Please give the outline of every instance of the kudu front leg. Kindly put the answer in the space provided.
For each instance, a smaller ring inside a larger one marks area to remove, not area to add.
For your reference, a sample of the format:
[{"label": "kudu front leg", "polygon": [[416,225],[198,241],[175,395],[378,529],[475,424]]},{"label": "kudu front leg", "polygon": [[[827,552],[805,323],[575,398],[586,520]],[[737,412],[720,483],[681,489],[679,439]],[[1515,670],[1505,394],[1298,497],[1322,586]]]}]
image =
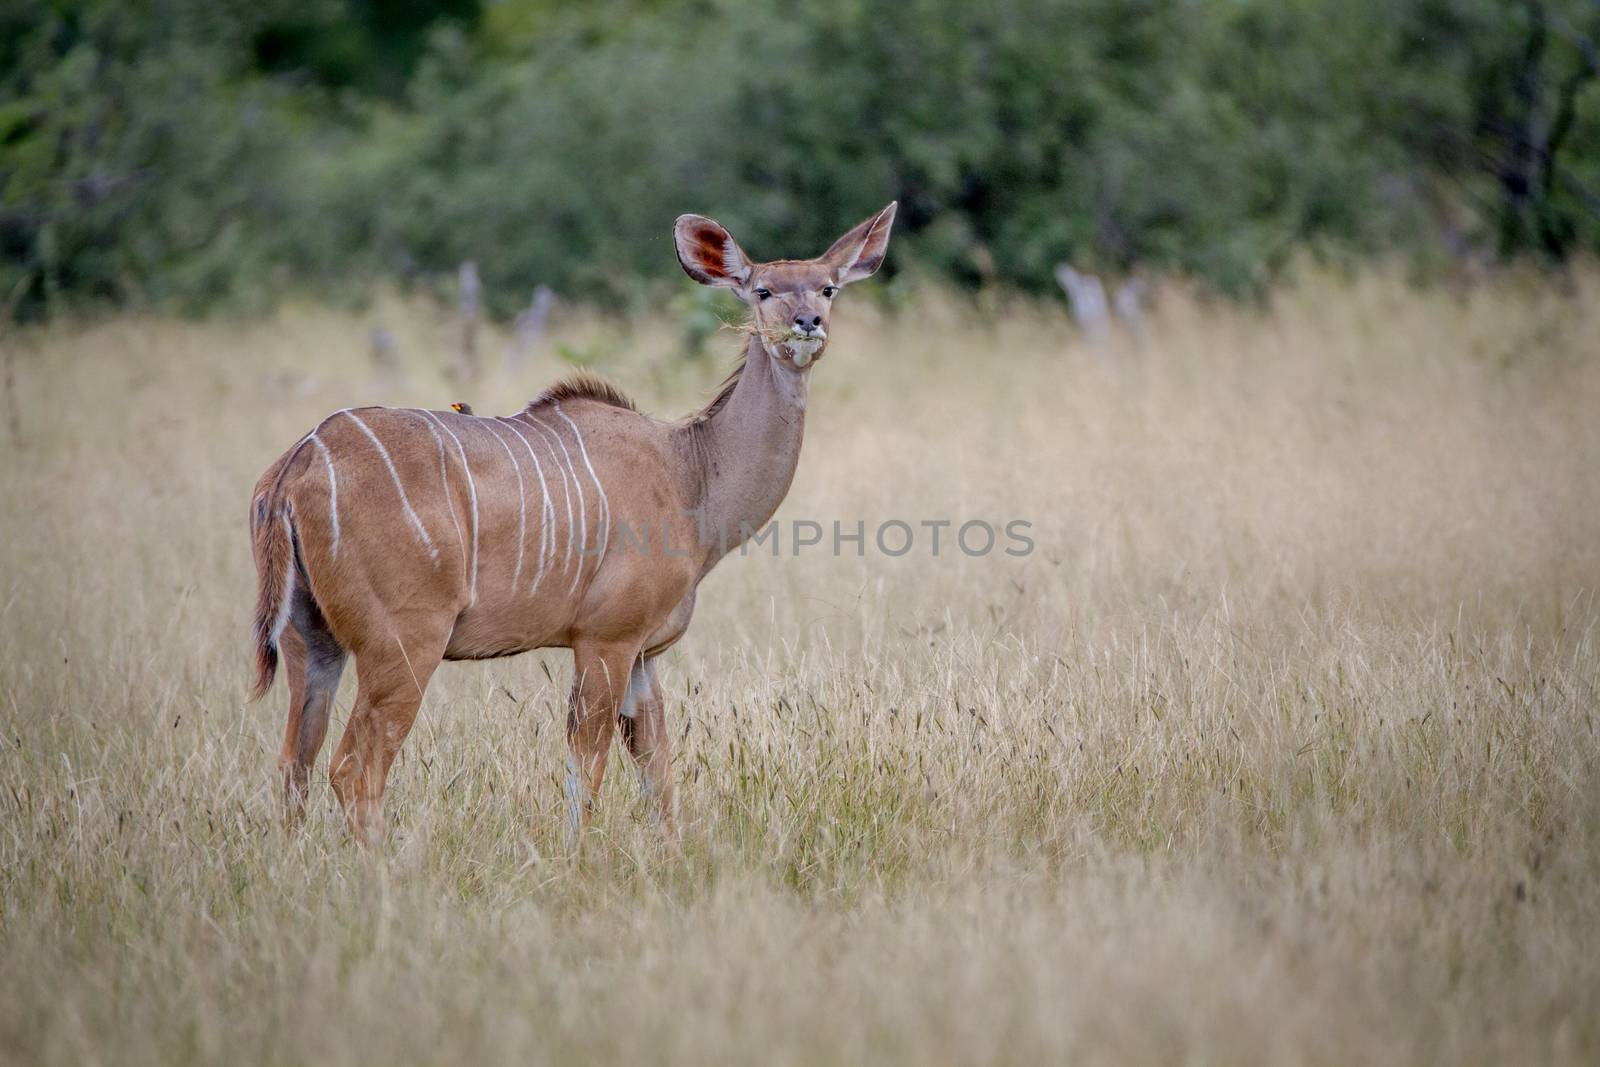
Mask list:
[{"label": "kudu front leg", "polygon": [[642,794],[645,801],[654,805],[658,826],[669,845],[676,845],[677,837],[674,815],[671,746],[664,715],[664,702],[653,657],[641,657],[632,669],[628,692],[618,719],[619,727],[639,774]]},{"label": "kudu front leg", "polygon": [[578,847],[591,818],[594,800],[601,786],[615,721],[627,692],[632,665],[638,654],[637,646],[595,645],[580,644],[574,648],[575,677],[570,699],[567,732],[569,744],[568,771],[566,785],[569,821],[569,844]]}]

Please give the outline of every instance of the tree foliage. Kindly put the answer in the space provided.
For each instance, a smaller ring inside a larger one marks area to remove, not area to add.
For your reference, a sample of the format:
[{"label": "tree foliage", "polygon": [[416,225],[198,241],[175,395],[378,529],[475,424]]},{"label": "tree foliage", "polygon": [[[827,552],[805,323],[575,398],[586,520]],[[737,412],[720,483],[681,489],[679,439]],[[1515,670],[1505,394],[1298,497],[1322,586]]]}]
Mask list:
[{"label": "tree foliage", "polygon": [[201,308],[220,299],[265,300],[293,284],[335,285],[446,272],[472,257],[503,310],[543,282],[568,295],[611,299],[668,270],[670,220],[686,209],[717,215],[759,256],[809,253],[892,197],[902,200],[897,265],[961,283],[1044,288],[1063,259],[1100,271],[1181,271],[1229,293],[1258,291],[1298,249],[1563,257],[1600,241],[1600,101],[1593,96],[1600,17],[1592,0],[1248,0],[1213,5],[1170,0],[862,0],[599,0],[580,6],[545,0],[276,0],[245,6],[187,0],[13,0],[0,18],[0,295],[20,314],[94,300],[151,300]]}]

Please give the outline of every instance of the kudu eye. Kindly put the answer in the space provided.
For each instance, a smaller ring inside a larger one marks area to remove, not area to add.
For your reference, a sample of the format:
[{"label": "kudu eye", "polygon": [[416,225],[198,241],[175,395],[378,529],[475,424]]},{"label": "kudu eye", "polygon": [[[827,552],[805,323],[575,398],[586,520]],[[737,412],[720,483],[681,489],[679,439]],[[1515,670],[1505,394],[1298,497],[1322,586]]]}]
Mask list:
[{"label": "kudu eye", "polygon": [[767,299],[771,296],[770,290],[763,288],[756,288],[754,291],[758,299],[763,301]]}]

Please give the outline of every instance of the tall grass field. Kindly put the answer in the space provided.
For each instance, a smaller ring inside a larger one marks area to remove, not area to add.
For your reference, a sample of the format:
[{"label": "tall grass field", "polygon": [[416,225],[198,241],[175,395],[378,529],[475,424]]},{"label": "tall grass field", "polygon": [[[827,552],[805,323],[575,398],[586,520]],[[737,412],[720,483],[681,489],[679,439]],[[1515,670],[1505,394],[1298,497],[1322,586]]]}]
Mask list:
[{"label": "tall grass field", "polygon": [[[1146,336],[1094,353],[1055,309],[927,295],[891,312],[852,290],[835,311],[832,348],[815,369],[801,470],[779,517],[781,546],[729,557],[702,587],[695,626],[662,663],[678,774],[682,856],[662,850],[626,758],[614,751],[593,831],[576,855],[564,845],[566,652],[442,667],[390,781],[387,842],[367,852],[350,843],[320,763],[304,832],[282,831],[277,766],[286,690],[246,705],[254,583],[245,512],[258,473],[329,411],[372,402],[511,413],[581,356],[663,417],[701,405],[740,347],[731,333],[701,363],[680,358],[670,315],[619,323],[567,312],[521,374],[502,368],[503,337],[482,341],[490,374],[474,386],[445,378],[453,325],[426,304],[389,297],[360,312],[294,306],[267,320],[186,322],[141,314],[14,335],[16,431],[0,438],[0,1058],[19,1064],[845,1063],[1595,1063],[1600,1047],[1600,271],[1559,281],[1508,276],[1467,291],[1414,290],[1387,274],[1309,278],[1260,308],[1221,307],[1170,288],[1156,302]],[[963,552],[950,538],[967,521],[1026,522],[1032,552]],[[404,377],[375,378],[366,340],[374,322],[394,332]],[[918,535],[903,555],[879,550],[873,532],[898,519]],[[794,522],[818,522],[824,543],[793,552]],[[349,670],[334,713],[335,741],[354,691]],[[921,523],[949,520],[937,556]],[[832,549],[832,523],[867,536]]]}]

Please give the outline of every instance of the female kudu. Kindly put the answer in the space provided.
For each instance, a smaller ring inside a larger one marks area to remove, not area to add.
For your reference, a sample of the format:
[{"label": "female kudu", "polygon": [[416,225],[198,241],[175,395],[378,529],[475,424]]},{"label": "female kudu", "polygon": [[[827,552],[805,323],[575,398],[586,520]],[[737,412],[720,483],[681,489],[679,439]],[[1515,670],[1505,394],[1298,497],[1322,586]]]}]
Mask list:
[{"label": "female kudu", "polygon": [[568,795],[574,838],[585,828],[617,721],[665,832],[673,835],[670,749],[654,662],[689,626],[698,584],[723,556],[769,520],[789,490],[801,447],[810,369],[826,348],[831,301],[840,287],[872,275],[884,259],[896,205],[891,203],[813,260],[752,263],[725,229],[708,218],[686,214],[675,223],[675,245],[684,271],[703,284],[733,289],[750,305],[754,323],[742,363],[707,408],[677,423],[650,419],[611,386],[584,375],[558,383],[512,418],[389,408],[346,409],[328,417],[265,472],[253,495],[249,526],[258,574],[255,700],[271,687],[281,649],[291,693],[282,762],[288,821],[302,818],[310,768],[325,738],[331,703],[348,655],[356,657],[357,699],[331,764],[330,779],[358,841],[380,839],[385,780],[439,661],[492,658],[544,647],[571,647],[576,665],[568,715]]}]

